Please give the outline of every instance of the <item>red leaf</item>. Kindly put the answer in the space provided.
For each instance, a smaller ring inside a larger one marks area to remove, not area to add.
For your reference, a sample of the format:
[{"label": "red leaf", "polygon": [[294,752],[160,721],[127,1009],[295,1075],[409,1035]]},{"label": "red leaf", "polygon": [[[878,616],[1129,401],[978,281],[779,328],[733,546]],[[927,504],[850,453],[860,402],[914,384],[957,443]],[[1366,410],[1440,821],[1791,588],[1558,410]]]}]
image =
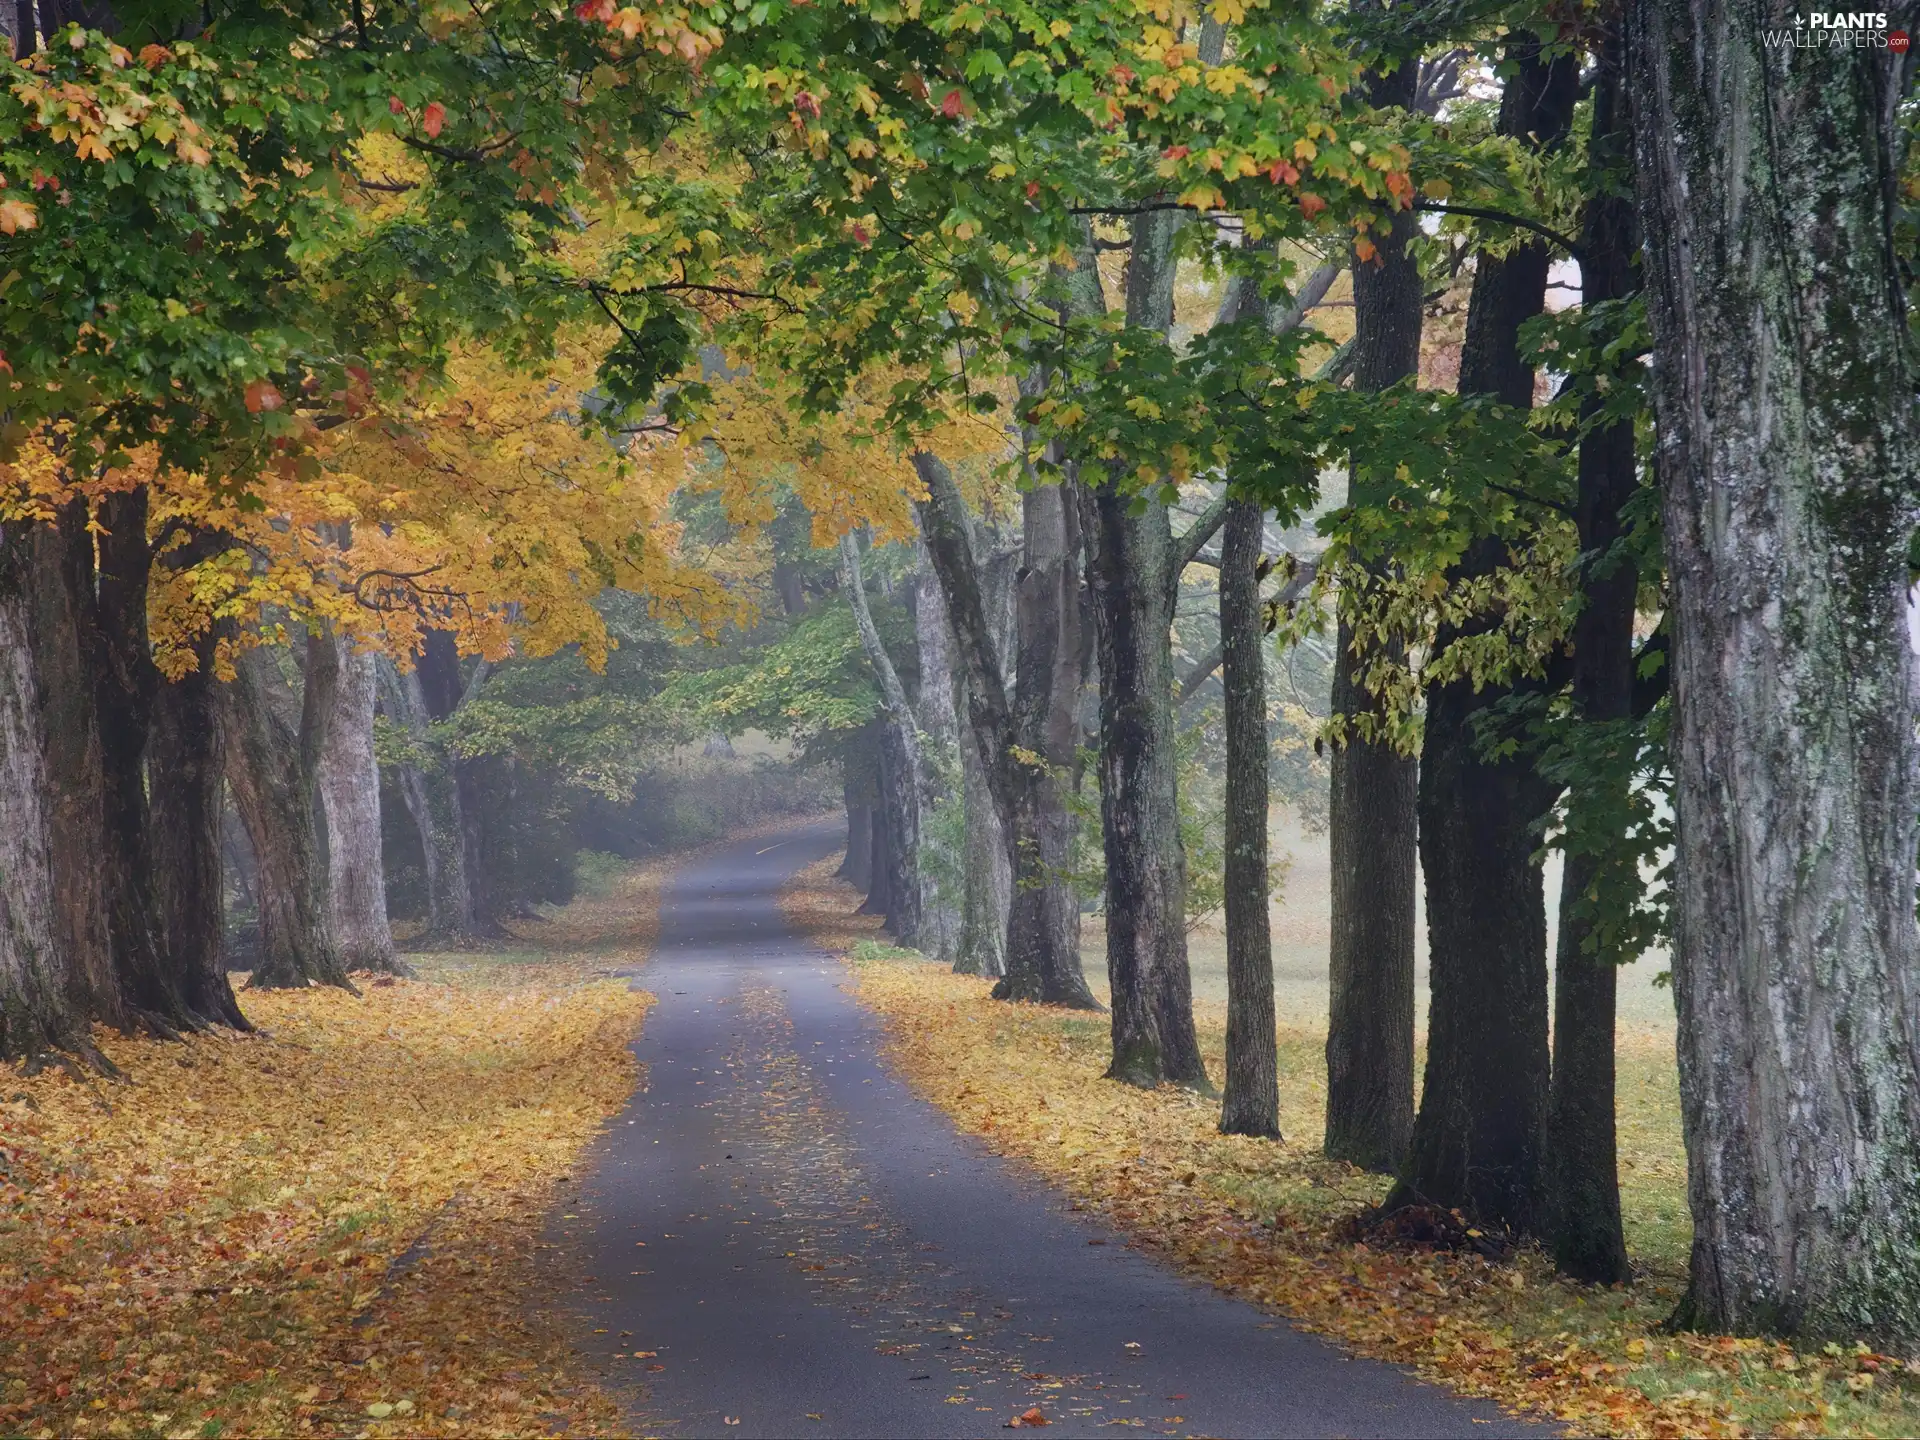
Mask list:
[{"label": "red leaf", "polygon": [[1029,181],[1025,188],[1025,192],[1028,199],[1032,199],[1037,196],[1041,188],[1038,182]]},{"label": "red leaf", "polygon": [[244,392],[244,402],[249,413],[257,413],[279,409],[283,403],[283,397],[276,387],[266,380],[257,380],[247,385]]},{"label": "red leaf", "polygon": [[1271,182],[1275,184],[1285,183],[1290,184],[1296,183],[1300,175],[1296,167],[1286,160],[1277,160],[1269,169],[1267,173]]},{"label": "red leaf", "polygon": [[963,98],[961,90],[955,89],[948,92],[942,101],[941,108],[943,114],[950,118],[958,117],[962,113],[963,107]]},{"label": "red leaf", "polygon": [[1299,206],[1304,216],[1309,220],[1327,207],[1327,203],[1322,197],[1310,192],[1303,192],[1299,198]]},{"label": "red leaf", "polygon": [[422,116],[422,127],[430,138],[437,138],[443,127],[446,113],[445,108],[439,101],[433,101],[425,106]]},{"label": "red leaf", "polygon": [[870,242],[870,236],[863,226],[856,224],[852,228],[852,233],[859,244],[866,247]]},{"label": "red leaf", "polygon": [[396,95],[390,97],[389,104],[390,112],[397,116],[406,113],[406,107],[403,101]]},{"label": "red leaf", "polygon": [[1163,152],[1164,158],[1176,161],[1187,157],[1191,152],[1190,147],[1183,144],[1168,147]]},{"label": "red leaf", "polygon": [[820,117],[821,109],[818,99],[809,92],[800,90],[794,97],[794,110],[815,118]]}]

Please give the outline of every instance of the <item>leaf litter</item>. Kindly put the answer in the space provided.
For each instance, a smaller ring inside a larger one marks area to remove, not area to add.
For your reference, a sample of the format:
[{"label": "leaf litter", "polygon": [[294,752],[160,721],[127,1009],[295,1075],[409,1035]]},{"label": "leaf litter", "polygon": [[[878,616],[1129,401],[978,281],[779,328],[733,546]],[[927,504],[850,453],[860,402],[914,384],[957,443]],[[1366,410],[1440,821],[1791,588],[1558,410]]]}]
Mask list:
[{"label": "leaf litter", "polygon": [[0,1433],[30,1436],[436,1435],[620,1434],[617,1404],[594,1384],[543,1301],[562,1287],[541,1234],[587,1144],[633,1089],[637,1069],[627,1046],[652,1000],[610,973],[643,957],[658,878],[640,875],[598,905],[565,911],[536,932],[549,951],[415,959],[426,980],[363,985],[359,998],[334,989],[245,992],[242,1002],[260,1034],[199,1036],[179,1044],[100,1033],[96,1042],[132,1083],[77,1080],[58,1070],[0,1080],[0,1314]]}]

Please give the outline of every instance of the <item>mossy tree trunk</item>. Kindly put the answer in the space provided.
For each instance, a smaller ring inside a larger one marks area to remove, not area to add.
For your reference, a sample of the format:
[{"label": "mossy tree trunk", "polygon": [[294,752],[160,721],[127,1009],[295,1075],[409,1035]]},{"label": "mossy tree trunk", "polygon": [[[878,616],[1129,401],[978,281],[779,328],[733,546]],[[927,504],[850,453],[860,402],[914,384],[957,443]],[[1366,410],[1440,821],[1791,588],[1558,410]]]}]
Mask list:
[{"label": "mossy tree trunk", "polygon": [[1916,816],[1920,814],[1915,662],[1907,630],[1907,546],[1920,520],[1920,470],[1906,301],[1894,237],[1904,145],[1897,115],[1912,57],[1883,51],[1765,49],[1761,27],[1788,24],[1777,6],[1642,0],[1630,11],[1629,46],[1671,606],[1676,843],[1673,966],[1694,1237],[1689,1295],[1677,1319],[1707,1329],[1863,1340],[1877,1349],[1910,1353],[1920,1342],[1920,943],[1915,921]]}]

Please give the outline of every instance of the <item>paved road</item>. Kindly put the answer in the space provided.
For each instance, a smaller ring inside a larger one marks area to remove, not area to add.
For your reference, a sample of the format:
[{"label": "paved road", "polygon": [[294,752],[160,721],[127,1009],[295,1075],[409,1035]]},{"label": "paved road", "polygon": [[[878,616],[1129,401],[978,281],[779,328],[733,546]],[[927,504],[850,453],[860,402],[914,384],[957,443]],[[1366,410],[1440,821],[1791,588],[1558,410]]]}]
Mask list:
[{"label": "paved road", "polygon": [[1385,1365],[1349,1359],[1331,1346],[1154,1265],[956,1132],[879,1063],[877,1026],[842,989],[842,969],[786,928],[775,897],[788,875],[837,848],[835,827],[816,826],[736,845],[680,873],[663,904],[661,943],[637,981],[660,997],[636,1046],[649,1080],[614,1124],[562,1225],[592,1280],[577,1300],[610,1379],[635,1384],[634,1430],[676,1436],[988,1436],[1036,1405],[1059,1436],[1138,1430],[1165,1435],[1484,1436],[1535,1433],[1487,1405],[1458,1399]]}]

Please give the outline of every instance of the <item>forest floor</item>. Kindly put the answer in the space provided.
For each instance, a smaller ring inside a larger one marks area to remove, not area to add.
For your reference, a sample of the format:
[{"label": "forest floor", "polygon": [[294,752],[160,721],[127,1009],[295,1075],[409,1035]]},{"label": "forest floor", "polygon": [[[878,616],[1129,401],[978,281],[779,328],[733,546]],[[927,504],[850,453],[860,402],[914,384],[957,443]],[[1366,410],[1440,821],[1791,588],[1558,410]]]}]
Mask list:
[{"label": "forest floor", "polygon": [[528,1301],[555,1288],[542,1263],[543,1227],[582,1150],[633,1089],[637,1071],[627,1047],[652,1001],[617,977],[646,958],[666,862],[632,869],[490,953],[410,956],[417,980],[358,977],[359,997],[331,989],[239,993],[257,1033],[197,1036],[184,1043],[96,1036],[128,1081],[0,1075],[0,1434],[158,1436],[618,1433],[619,1410],[582,1372],[561,1321]]},{"label": "forest floor", "polygon": [[[1530,1247],[1501,1262],[1415,1246],[1352,1243],[1341,1225],[1383,1197],[1385,1182],[1318,1153],[1324,1101],[1325,1004],[1281,980],[1281,1144],[1218,1134],[1218,1100],[1171,1087],[1147,1093],[1101,1079],[1109,1048],[1106,1016],[990,1000],[988,983],[885,944],[876,918],[852,914],[859,895],[830,876],[838,857],[804,871],[784,897],[789,916],[823,945],[851,957],[855,993],[887,1021],[892,1062],[918,1092],[1002,1154],[1032,1167],[1123,1231],[1141,1249],[1365,1355],[1404,1363],[1457,1390],[1560,1419],[1577,1433],[1654,1436],[1751,1434],[1904,1436],[1920,1433],[1920,1367],[1858,1349],[1799,1350],[1761,1339],[1669,1335],[1661,1329],[1683,1286],[1689,1235],[1670,1026],[1623,1024],[1620,1060],[1621,1195],[1639,1278],[1634,1286],[1600,1290],[1557,1280],[1546,1257]],[[1210,998],[1203,974],[1208,943],[1196,943],[1196,1015],[1211,1073],[1223,1074],[1225,997]]]}]

